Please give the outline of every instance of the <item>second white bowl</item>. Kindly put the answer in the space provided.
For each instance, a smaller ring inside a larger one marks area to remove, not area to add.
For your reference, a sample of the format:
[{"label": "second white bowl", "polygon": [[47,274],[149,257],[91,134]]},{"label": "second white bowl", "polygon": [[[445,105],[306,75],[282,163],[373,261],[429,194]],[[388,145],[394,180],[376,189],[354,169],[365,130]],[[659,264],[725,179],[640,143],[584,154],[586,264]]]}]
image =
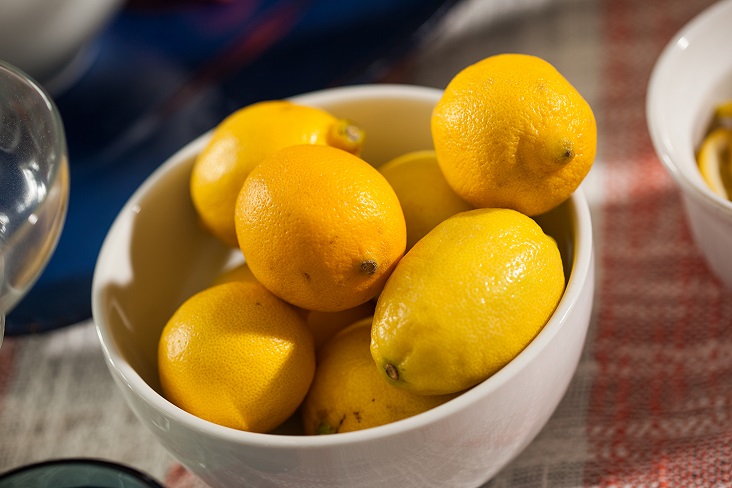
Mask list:
[{"label": "second white bowl", "polygon": [[707,9],[682,28],[667,45],[655,65],[647,91],[647,123],[656,152],[681,191],[686,216],[696,243],[714,272],[732,290],[732,261],[729,257],[732,246],[732,203],[714,194],[704,181],[699,170],[695,154],[704,136],[716,105],[732,97],[732,0],[725,0]]}]

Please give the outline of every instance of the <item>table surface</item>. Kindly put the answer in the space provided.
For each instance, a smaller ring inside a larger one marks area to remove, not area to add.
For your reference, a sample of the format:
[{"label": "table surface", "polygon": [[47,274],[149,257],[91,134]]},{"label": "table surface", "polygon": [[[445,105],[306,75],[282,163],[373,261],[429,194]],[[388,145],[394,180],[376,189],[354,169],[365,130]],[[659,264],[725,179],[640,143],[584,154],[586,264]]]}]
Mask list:
[{"label": "table surface", "polygon": [[[684,217],[679,192],[653,152],[645,121],[645,92],[654,61],[678,29],[712,2],[708,0],[564,0],[503,1],[464,0],[427,34],[419,48],[384,79],[441,88],[462,68],[489,55],[502,52],[523,52],[541,56],[556,66],[592,104],[599,124],[598,158],[582,186],[590,201],[596,242],[597,288],[590,332],[577,372],[564,398],[550,421],[525,451],[485,486],[497,487],[582,486],[732,486],[732,296],[711,273],[694,244]],[[62,457],[91,456],[121,462],[146,472],[172,488],[202,488],[206,486],[174,461],[134,416],[118,392],[105,365],[92,321],[85,321],[49,333],[7,338],[0,349],[0,472],[32,462]]]}]

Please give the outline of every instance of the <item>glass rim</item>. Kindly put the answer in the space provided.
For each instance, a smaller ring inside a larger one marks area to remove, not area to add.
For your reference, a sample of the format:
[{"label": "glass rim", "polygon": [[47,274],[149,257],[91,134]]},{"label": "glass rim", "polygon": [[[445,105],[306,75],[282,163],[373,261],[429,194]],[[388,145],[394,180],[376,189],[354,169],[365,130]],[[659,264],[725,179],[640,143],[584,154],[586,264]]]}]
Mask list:
[{"label": "glass rim", "polygon": [[37,93],[41,100],[43,100],[58,135],[56,139],[56,150],[62,155],[61,164],[55,165],[52,169],[52,179],[55,179],[61,166],[68,163],[68,151],[65,134],[64,125],[58,108],[50,94],[38,81],[21,69],[12,64],[0,59],[0,72],[4,72],[8,73]]},{"label": "glass rim", "polygon": [[109,469],[129,475],[135,479],[145,483],[151,488],[165,488],[161,484],[149,475],[137,469],[127,465],[112,461],[95,458],[75,457],[73,458],[63,458],[41,461],[13,468],[0,474],[0,481],[8,481],[13,477],[40,469],[57,466],[61,466],[70,467],[74,465],[83,466],[89,466]]}]

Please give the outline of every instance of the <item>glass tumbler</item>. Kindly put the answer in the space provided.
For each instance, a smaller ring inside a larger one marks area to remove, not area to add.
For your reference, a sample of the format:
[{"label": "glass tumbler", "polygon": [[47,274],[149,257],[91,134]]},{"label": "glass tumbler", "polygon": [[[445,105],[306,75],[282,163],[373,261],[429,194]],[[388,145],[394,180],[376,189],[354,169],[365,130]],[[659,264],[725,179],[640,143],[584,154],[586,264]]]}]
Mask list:
[{"label": "glass tumbler", "polygon": [[62,122],[55,104],[45,90],[27,75],[10,64],[0,61],[0,344],[4,333],[5,316],[33,285],[47,263],[58,241],[63,225],[68,204],[69,182],[66,141]]},{"label": "glass tumbler", "polygon": [[0,474],[0,488],[163,488],[158,482],[148,475],[133,468],[115,462],[88,458],[71,458],[45,461],[25,466]]}]

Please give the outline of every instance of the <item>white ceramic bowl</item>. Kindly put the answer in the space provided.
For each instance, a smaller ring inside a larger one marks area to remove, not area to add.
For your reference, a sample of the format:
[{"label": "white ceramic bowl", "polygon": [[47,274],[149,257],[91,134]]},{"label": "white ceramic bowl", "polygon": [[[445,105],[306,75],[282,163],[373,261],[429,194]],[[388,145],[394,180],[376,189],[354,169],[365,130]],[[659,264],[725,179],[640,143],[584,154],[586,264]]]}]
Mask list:
[{"label": "white ceramic bowl", "polygon": [[[233,253],[200,230],[188,194],[188,181],[194,156],[203,148],[209,136],[205,135],[185,147],[155,172],[130,199],[114,223],[100,251],[93,283],[93,313],[109,369],[133,411],[179,461],[212,486],[373,487],[455,487],[480,485],[515,457],[539,432],[559,403],[577,366],[590,319],[594,286],[593,249],[590,215],[584,195],[578,190],[568,202],[538,220],[560,245],[569,277],[564,297],[546,327],[520,355],[491,378],[456,399],[415,417],[369,430],[325,436],[255,434],[218,426],[186,413],[160,396],[155,353],[160,332],[172,312],[186,298],[209,283]],[[339,116],[356,120],[366,129],[367,139],[363,158],[376,166],[404,152],[432,147],[429,124],[430,112],[442,93],[436,89],[405,86],[379,85],[334,89],[296,97],[296,102],[324,108]]]},{"label": "white ceramic bowl", "polygon": [[89,61],[89,54],[83,50],[123,5],[123,0],[0,0],[0,59],[15,65],[43,84],[49,90],[60,89],[83,71]]},{"label": "white ceramic bowl", "polygon": [[715,195],[705,183],[699,171],[695,155],[711,119],[714,107],[723,101],[732,99],[732,0],[726,0],[713,5],[692,20],[676,34],[666,47],[657,61],[648,86],[647,99],[647,123],[656,152],[680,189],[683,199],[686,216],[697,244],[712,269],[727,286],[732,289],[732,260],[729,253],[732,248],[732,203]]}]

